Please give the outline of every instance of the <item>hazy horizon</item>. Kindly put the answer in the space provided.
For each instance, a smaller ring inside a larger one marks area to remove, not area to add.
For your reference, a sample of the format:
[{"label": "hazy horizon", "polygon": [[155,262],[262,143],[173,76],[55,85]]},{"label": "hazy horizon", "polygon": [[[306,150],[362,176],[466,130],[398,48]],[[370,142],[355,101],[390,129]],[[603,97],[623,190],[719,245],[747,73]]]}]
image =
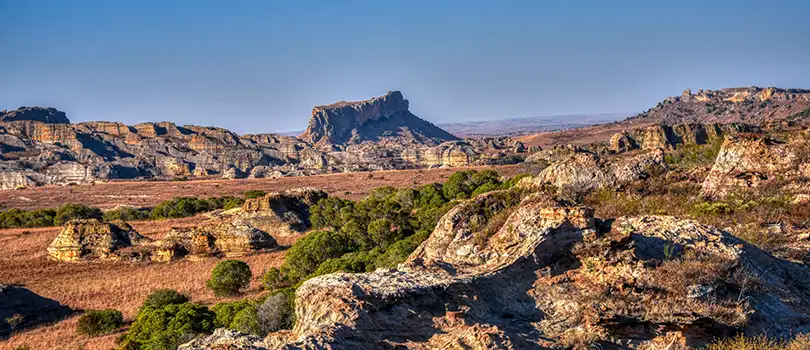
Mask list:
[{"label": "hazy horizon", "polygon": [[672,7],[644,1],[599,2],[595,1],[547,2],[419,1],[404,3],[357,1],[346,3],[310,1],[282,2],[247,1],[235,3],[211,1],[88,1],[0,0],[0,12],[7,14],[0,40],[7,52],[0,57],[0,108],[15,109],[20,106],[45,106],[64,110],[72,121],[109,120],[130,124],[166,120],[180,124],[213,125],[239,132],[287,132],[305,129],[312,107],[342,100],[362,100],[400,89],[416,115],[437,124],[548,116],[610,114],[646,110],[668,96],[677,95],[684,89],[717,89],[752,85],[810,89],[810,45],[801,45],[810,34],[805,15],[810,12],[810,1],[791,0],[765,6],[755,1],[683,1]]}]

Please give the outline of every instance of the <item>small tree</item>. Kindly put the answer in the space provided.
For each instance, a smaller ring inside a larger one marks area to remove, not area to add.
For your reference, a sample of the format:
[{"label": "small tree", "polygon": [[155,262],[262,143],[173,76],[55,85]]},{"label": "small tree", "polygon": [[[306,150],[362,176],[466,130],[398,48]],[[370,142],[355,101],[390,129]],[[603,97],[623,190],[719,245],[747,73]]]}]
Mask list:
[{"label": "small tree", "polygon": [[227,296],[236,295],[249,286],[250,281],[252,277],[252,273],[248,264],[242,261],[236,260],[226,260],[217,264],[211,273],[211,277],[206,283],[207,287],[213,291],[217,296]]},{"label": "small tree", "polygon": [[292,327],[294,316],[294,311],[288,295],[282,293],[278,293],[268,297],[264,302],[256,307],[256,311],[259,327],[264,335],[283,329],[288,329]]},{"label": "small tree", "polygon": [[90,310],[80,317],[77,324],[77,333],[81,335],[91,336],[92,337],[107,334],[115,331],[123,326],[123,316],[120,311],[112,309],[107,309],[103,310]]}]

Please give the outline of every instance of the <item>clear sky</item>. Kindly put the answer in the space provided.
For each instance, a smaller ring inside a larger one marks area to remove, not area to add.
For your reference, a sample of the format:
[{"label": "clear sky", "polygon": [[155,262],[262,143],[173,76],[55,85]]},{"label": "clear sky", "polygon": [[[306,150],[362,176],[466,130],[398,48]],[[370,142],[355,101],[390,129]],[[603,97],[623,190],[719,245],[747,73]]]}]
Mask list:
[{"label": "clear sky", "polygon": [[436,123],[582,113],[639,112],[684,89],[717,88],[751,85],[810,88],[810,1],[655,1],[471,1],[354,1],[52,0],[0,0],[0,108],[14,109],[22,105],[52,106],[67,112],[72,121],[111,120],[128,123],[167,120],[182,124],[218,125],[241,133],[300,130],[305,128],[312,106],[336,101],[365,99],[395,89],[402,91],[415,114]]}]

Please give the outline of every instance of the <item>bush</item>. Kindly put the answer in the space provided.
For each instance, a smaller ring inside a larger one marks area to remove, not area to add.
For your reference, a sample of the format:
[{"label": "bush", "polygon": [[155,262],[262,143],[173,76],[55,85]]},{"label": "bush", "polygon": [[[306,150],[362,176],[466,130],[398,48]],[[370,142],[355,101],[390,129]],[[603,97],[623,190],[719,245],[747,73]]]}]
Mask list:
[{"label": "bush", "polygon": [[90,310],[80,317],[77,324],[77,333],[81,335],[91,336],[97,336],[114,332],[115,331],[123,326],[123,316],[120,311],[112,309],[107,309],[103,310]]},{"label": "bush", "polygon": [[97,219],[101,220],[103,218],[103,214],[99,208],[94,208],[81,204],[65,204],[57,209],[54,218],[53,224],[58,226],[62,225],[68,221],[76,219]]},{"label": "bush", "polygon": [[170,289],[156,289],[149,294],[139,310],[139,313],[146,309],[159,309],[165,306],[175,304],[182,304],[189,301],[189,297],[174,290]]},{"label": "bush", "polygon": [[241,310],[235,315],[233,320],[229,327],[231,329],[244,333],[251,334],[262,337],[266,336],[268,334],[261,328],[256,306],[251,303],[251,304]]},{"label": "bush", "polygon": [[249,190],[245,192],[244,191],[244,195],[245,199],[251,199],[255,198],[264,197],[266,194],[266,192],[261,190]]},{"label": "bush", "polygon": [[226,260],[217,264],[211,273],[211,277],[206,283],[207,287],[213,291],[216,295],[221,296],[237,295],[244,289],[248,287],[252,277],[252,273],[248,264],[242,261],[236,260]]},{"label": "bush", "polygon": [[215,314],[205,306],[192,303],[185,303],[181,304],[171,304],[158,308],[147,308],[142,310],[126,334],[122,339],[120,349],[165,350],[176,349],[179,345],[188,341],[201,334],[211,333],[215,328]]},{"label": "bush", "polygon": [[252,305],[250,300],[239,300],[232,302],[225,302],[216,304],[211,310],[215,313],[215,323],[216,327],[229,327],[238,313],[244,309]]}]

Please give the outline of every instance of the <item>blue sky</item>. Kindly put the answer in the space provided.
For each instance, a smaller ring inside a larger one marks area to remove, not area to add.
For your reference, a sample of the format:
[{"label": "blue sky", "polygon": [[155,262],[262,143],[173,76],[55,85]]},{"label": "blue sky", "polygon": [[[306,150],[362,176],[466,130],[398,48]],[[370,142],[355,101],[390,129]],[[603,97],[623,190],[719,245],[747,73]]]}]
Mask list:
[{"label": "blue sky", "polygon": [[644,110],[667,96],[679,94],[684,88],[699,89],[753,85],[810,88],[810,1],[459,1],[192,1],[0,0],[3,24],[0,30],[0,108],[14,109],[22,105],[52,106],[67,112],[72,121],[112,120],[130,123],[167,120],[180,124],[219,125],[241,133],[299,130],[305,128],[312,106],[342,100],[359,100],[397,88],[410,100],[413,113],[436,123],[582,113],[634,112]]}]

